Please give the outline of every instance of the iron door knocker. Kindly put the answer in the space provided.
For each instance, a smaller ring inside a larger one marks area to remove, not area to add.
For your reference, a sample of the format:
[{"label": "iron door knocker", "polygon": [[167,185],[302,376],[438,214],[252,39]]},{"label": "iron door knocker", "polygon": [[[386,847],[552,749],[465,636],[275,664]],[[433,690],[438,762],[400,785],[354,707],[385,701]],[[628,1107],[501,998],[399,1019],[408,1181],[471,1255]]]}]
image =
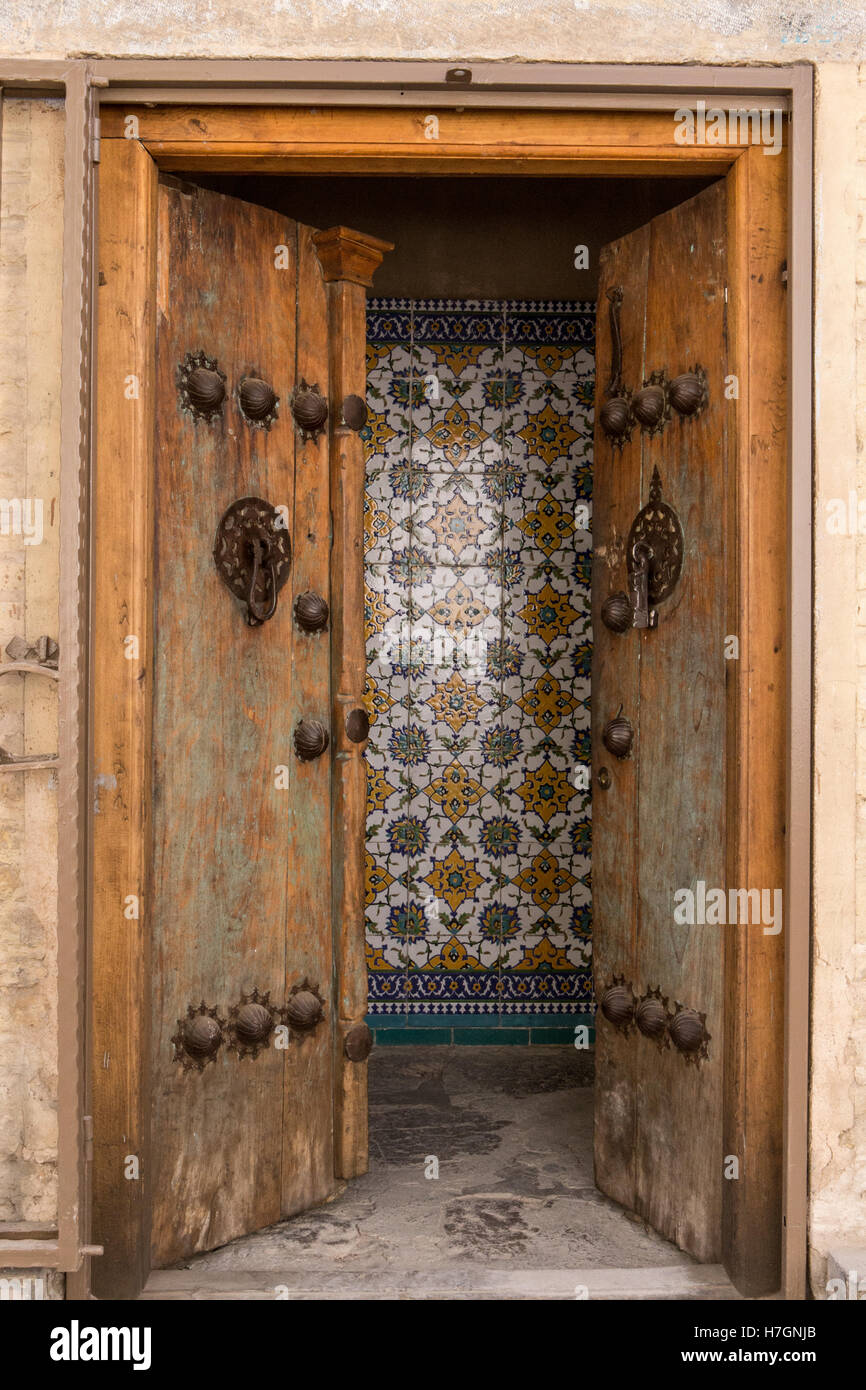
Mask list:
[{"label": "iron door knocker", "polygon": [[658,622],[657,604],[663,602],[672,592],[680,579],[684,555],[684,537],[681,522],[675,510],[662,499],[662,484],[657,466],[651,478],[649,503],[638,512],[630,529],[626,544],[626,559],[628,575],[628,593],[617,592],[608,596],[601,606],[602,621],[611,632],[622,634],[631,629],[654,629]]},{"label": "iron door knocker", "polygon": [[262,498],[244,497],[233,503],[220,519],[213,551],[214,559],[219,576],[233,594],[246,605],[245,620],[249,626],[258,626],[269,620],[276,610],[278,594],[288,578],[291,565],[291,542],[279,512]]}]

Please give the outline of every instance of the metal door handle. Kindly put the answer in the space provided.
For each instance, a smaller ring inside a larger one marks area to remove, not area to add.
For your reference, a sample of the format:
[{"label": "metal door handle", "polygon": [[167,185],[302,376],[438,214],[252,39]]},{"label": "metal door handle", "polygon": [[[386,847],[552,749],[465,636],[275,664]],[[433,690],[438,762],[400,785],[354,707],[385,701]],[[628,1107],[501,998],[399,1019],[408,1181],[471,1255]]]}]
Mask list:
[{"label": "metal door handle", "polygon": [[606,400],[600,411],[599,420],[604,431],[615,444],[622,446],[630,436],[632,417],[629,395],[623,388],[622,375],[623,354],[620,313],[624,293],[622,286],[614,286],[607,291],[611,339],[611,369],[610,378],[604,390]]},{"label": "metal door handle", "polygon": [[[253,558],[249,589],[246,599],[248,613],[260,624],[270,619],[276,610],[278,592],[276,574],[276,567],[267,540],[260,535],[251,534],[249,544]],[[268,569],[270,599],[268,605],[261,605],[254,599],[260,571],[266,562]]]}]

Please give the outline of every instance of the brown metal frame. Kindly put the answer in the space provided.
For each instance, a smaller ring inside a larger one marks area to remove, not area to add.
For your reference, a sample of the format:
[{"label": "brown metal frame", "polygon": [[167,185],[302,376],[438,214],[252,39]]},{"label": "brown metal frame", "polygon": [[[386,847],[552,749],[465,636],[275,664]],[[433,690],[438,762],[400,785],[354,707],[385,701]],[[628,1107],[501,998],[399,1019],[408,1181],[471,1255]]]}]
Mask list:
[{"label": "brown metal frame", "polygon": [[[448,84],[446,63],[374,61],[312,62],[201,59],[5,64],[0,71],[0,84],[18,89],[66,91],[67,113],[63,337],[63,438],[61,495],[61,815],[79,830],[86,818],[86,781],[82,774],[84,741],[84,628],[86,585],[86,465],[89,431],[89,249],[92,241],[90,183],[90,88],[102,87],[101,101],[250,105],[413,106],[516,109],[672,110],[710,92],[721,102],[752,97],[786,104],[790,114],[789,303],[789,554],[799,557],[789,568],[787,707],[788,711],[786,931],[783,1292],[794,1299],[805,1295],[806,1268],[809,953],[811,924],[812,436],[812,67],[770,67],[526,64],[473,64],[471,89]],[[60,895],[60,1234],[57,1244],[15,1241],[14,1253],[0,1240],[0,1260],[75,1269],[85,1246],[79,1227],[85,1193],[83,1112],[84,1072],[82,1043],[84,914],[82,836],[61,840]]]}]

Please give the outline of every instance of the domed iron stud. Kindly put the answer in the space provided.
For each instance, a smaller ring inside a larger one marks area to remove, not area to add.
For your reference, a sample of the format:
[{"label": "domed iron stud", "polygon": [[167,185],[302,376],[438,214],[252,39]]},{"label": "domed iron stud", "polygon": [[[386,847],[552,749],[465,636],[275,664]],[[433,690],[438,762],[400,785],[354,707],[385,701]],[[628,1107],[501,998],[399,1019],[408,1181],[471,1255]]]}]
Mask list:
[{"label": "domed iron stud", "polygon": [[348,712],[345,721],[346,733],[350,741],[354,743],[362,743],[368,738],[370,726],[370,720],[366,709],[359,707]]},{"label": "domed iron stud", "polygon": [[249,995],[241,994],[240,1003],[232,1006],[229,1011],[228,1034],[229,1046],[235,1050],[239,1057],[250,1056],[255,1059],[260,1051],[268,1047],[270,1036],[274,1027],[276,1011],[270,1002],[270,991],[261,994],[255,988]]},{"label": "domed iron stud", "polygon": [[295,618],[298,625],[304,632],[313,633],[322,631],[326,628],[329,618],[329,605],[323,597],[312,591],[307,591],[296,598],[294,608]]},{"label": "domed iron stud", "polygon": [[632,724],[621,712],[622,706],[617,715],[606,723],[602,732],[602,741],[607,751],[620,760],[630,757],[632,750],[634,738],[634,732]]},{"label": "domed iron stud", "polygon": [[285,1019],[291,1028],[300,1032],[309,1032],[320,1023],[324,1015],[324,1003],[316,987],[305,981],[293,989],[284,1010]]},{"label": "domed iron stud", "polygon": [[303,761],[311,761],[320,756],[329,747],[329,736],[324,724],[317,720],[311,719],[302,719],[296,727],[294,734],[294,745],[297,756]]},{"label": "domed iron stud", "polygon": [[605,1019],[620,1030],[627,1031],[633,1019],[635,1002],[631,986],[625,982],[624,977],[614,977],[613,983],[603,991],[600,1000],[600,1009]]},{"label": "domed iron stud", "polygon": [[219,369],[217,361],[203,352],[187,353],[182,363],[178,365],[176,377],[180,407],[191,414],[195,420],[211,421],[220,414],[226,393],[226,375]]},{"label": "domed iron stud", "polygon": [[708,396],[706,375],[700,367],[693,372],[687,372],[679,375],[671,381],[668,390],[668,397],[670,404],[681,416],[690,417],[699,413],[706,405]]},{"label": "domed iron stud", "polygon": [[666,1029],[668,1021],[668,1014],[666,1006],[667,1001],[662,999],[659,991],[650,991],[638,1002],[635,1012],[635,1023],[642,1035],[654,1041],[662,1042],[666,1041]]},{"label": "domed iron stud", "polygon": [[346,426],[356,432],[362,430],[366,424],[368,415],[367,405],[364,399],[353,393],[344,398],[342,406],[342,419]]},{"label": "domed iron stud", "polygon": [[271,386],[261,378],[251,376],[242,378],[238,386],[238,401],[243,418],[254,428],[269,429],[277,416],[278,397]]},{"label": "domed iron stud", "polygon": [[628,400],[624,397],[616,397],[605,402],[601,408],[599,419],[603,430],[608,437],[616,443],[625,443],[631,434],[631,412]]},{"label": "domed iron stud", "polygon": [[614,633],[621,634],[632,628],[633,618],[633,611],[627,595],[620,591],[609,596],[603,603],[601,609],[602,620],[607,628]]},{"label": "domed iron stud", "polygon": [[185,1070],[194,1069],[201,1071],[208,1063],[213,1062],[222,1043],[225,1020],[219,1017],[216,1007],[208,1007],[202,999],[198,1007],[189,1004],[186,1018],[177,1020],[177,1030],[171,1040],[175,1048],[175,1060],[180,1062]]},{"label": "domed iron stud", "polygon": [[632,407],[635,417],[643,429],[653,432],[664,422],[666,406],[665,393],[660,384],[648,384],[636,392],[633,398]]},{"label": "domed iron stud", "polygon": [[675,1014],[669,1025],[670,1038],[677,1050],[689,1060],[697,1061],[707,1057],[707,1045],[711,1038],[705,1027],[705,1015],[678,1002],[675,1006]]},{"label": "domed iron stud", "polygon": [[309,385],[303,377],[291,396],[290,407],[303,442],[310,441],[315,442],[323,431],[328,417],[328,407],[326,399],[320,394],[318,384]]},{"label": "domed iron stud", "polygon": [[361,1022],[354,1025],[347,1031],[344,1041],[344,1055],[352,1062],[361,1062],[367,1059],[373,1047],[373,1034],[366,1023]]}]

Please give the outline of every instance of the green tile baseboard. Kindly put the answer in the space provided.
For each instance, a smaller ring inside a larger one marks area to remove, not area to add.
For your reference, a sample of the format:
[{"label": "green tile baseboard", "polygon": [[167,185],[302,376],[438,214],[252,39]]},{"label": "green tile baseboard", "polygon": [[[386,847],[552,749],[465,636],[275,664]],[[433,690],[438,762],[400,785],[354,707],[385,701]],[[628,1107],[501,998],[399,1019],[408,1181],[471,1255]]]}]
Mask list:
[{"label": "green tile baseboard", "polygon": [[588,1046],[593,1047],[595,1040],[594,1016],[584,1014],[569,1016],[544,1014],[528,1015],[403,1015],[367,1015],[367,1024],[372,1029],[375,1045],[573,1045],[577,1026],[588,1027]]}]

